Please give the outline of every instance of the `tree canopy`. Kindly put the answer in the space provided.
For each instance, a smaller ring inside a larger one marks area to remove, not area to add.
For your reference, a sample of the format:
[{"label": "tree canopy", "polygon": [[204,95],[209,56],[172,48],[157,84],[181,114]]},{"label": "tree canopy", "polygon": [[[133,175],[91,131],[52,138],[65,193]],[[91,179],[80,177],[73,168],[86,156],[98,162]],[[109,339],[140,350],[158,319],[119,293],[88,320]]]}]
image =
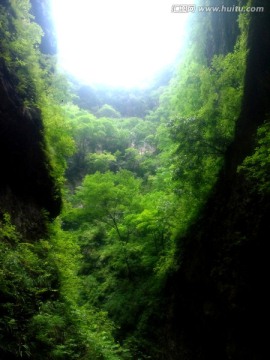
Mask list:
[{"label": "tree canopy", "polygon": [[[63,207],[61,215],[53,221],[46,217],[46,233],[34,241],[28,241],[18,231],[9,213],[0,211],[0,276],[1,292],[0,349],[19,358],[48,359],[95,359],[106,360],[129,359],[160,359],[158,346],[149,335],[151,324],[159,323],[161,317],[159,295],[164,289],[165,282],[181,265],[181,240],[199,214],[217,179],[227,151],[234,138],[236,121],[240,113],[246,67],[248,14],[239,14],[239,35],[233,51],[207,58],[196,40],[181,60],[169,83],[162,81],[157,88],[146,93],[117,91],[113,95],[109,92],[70,85],[68,80],[57,72],[55,58],[42,54],[39,49],[42,31],[30,14],[30,2],[13,0],[8,7],[0,5],[0,60],[15,77],[17,93],[23,100],[24,111],[38,107],[43,120],[44,150],[51,166],[48,170],[61,189]],[[256,188],[258,192],[268,191],[269,178],[265,169],[269,167],[269,125],[267,121],[258,131],[258,146],[254,154],[245,159],[238,171],[257,183]],[[194,39],[207,31],[198,25],[190,36]]]}]

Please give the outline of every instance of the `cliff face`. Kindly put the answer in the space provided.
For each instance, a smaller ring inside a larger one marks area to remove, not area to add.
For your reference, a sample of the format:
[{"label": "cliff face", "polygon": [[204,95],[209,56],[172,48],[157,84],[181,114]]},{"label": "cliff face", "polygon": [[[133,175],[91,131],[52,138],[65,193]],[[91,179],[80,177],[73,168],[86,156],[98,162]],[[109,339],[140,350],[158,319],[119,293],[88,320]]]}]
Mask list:
[{"label": "cliff face", "polygon": [[28,238],[33,240],[39,234],[43,232],[42,217],[41,209],[45,210],[53,217],[59,213],[61,202],[53,180],[49,172],[50,167],[44,151],[44,141],[42,133],[42,124],[40,114],[38,109],[31,109],[25,110],[20,102],[15,90],[9,80],[8,74],[0,66],[0,94],[1,98],[0,111],[0,158],[1,168],[0,191],[0,208],[1,212],[8,212],[12,217],[14,223],[24,234]]},{"label": "cliff face", "polygon": [[[42,120],[40,111],[35,104],[35,92],[34,81],[27,70],[27,66],[35,66],[29,63],[22,57],[20,59],[10,44],[18,39],[17,48],[23,52],[20,41],[20,36],[15,25],[23,30],[24,20],[21,20],[9,1],[0,1],[0,32],[1,36],[0,49],[0,179],[0,359],[8,360],[22,358],[28,358],[33,350],[36,340],[32,341],[36,332],[31,329],[33,319],[38,313],[40,305],[43,301],[55,299],[58,287],[57,271],[53,263],[48,261],[48,250],[41,245],[41,239],[45,239],[48,234],[48,221],[59,214],[61,206],[60,192],[52,175],[50,162],[46,149]],[[19,89],[21,78],[26,89],[32,89],[31,93],[25,91],[24,99]],[[17,68],[19,72],[12,70],[16,61],[21,62],[22,66]],[[33,355],[35,359],[40,349]]]},{"label": "cliff face", "polygon": [[[210,21],[209,22],[207,35],[207,44],[205,48],[205,54],[208,59],[212,59],[213,56],[219,54],[225,54],[233,51],[236,39],[239,34],[239,28],[237,22],[237,20],[239,13],[232,11],[226,12],[219,12],[201,13],[197,15],[201,18],[204,17],[208,17]],[[228,0],[214,0],[216,1],[209,0],[209,6],[218,7],[222,8],[224,6],[229,9],[233,8],[234,6],[239,4],[242,1]],[[208,2],[204,2],[204,6],[205,4]]]},{"label": "cliff face", "polygon": [[[55,217],[59,213],[60,209],[61,201],[53,179],[50,174],[50,165],[45,150],[45,144],[43,136],[43,128],[40,111],[36,108],[31,108],[24,106],[23,101],[18,93],[15,85],[17,82],[17,74],[10,73],[8,66],[2,58],[0,64],[0,161],[1,167],[0,190],[0,213],[7,212],[12,216],[13,221],[28,239],[34,239],[37,234],[43,231],[42,218],[42,210],[47,211],[51,217]],[[5,4],[7,12],[11,11],[8,4]]]},{"label": "cliff face", "polygon": [[52,17],[51,6],[51,1],[45,0],[31,0],[31,12],[34,16],[36,24],[37,23],[40,25],[44,33],[40,47],[42,53],[53,55],[57,52],[57,44],[55,30],[53,21]]},{"label": "cliff face", "polygon": [[182,254],[180,270],[170,278],[164,293],[170,295],[165,297],[164,305],[168,310],[162,334],[166,354],[163,359],[199,359],[212,360],[221,359],[254,360],[263,358],[264,319],[266,311],[266,297],[267,271],[266,246],[270,231],[270,200],[269,193],[255,191],[256,183],[248,180],[237,168],[245,158],[254,152],[257,128],[268,118],[270,109],[270,64],[268,56],[270,52],[270,38],[269,34],[270,14],[269,3],[265,1],[253,1],[253,6],[264,6],[264,13],[252,13],[249,36],[249,51],[242,111],[238,120],[235,140],[227,152],[224,167],[212,195],[208,201],[201,217],[191,229],[185,238],[180,240]]}]

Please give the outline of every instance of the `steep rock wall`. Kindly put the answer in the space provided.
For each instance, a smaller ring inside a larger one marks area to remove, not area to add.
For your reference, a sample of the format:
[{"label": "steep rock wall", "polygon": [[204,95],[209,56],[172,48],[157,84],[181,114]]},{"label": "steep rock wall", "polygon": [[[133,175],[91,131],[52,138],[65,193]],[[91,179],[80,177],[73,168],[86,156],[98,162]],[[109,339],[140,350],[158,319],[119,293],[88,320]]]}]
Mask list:
[{"label": "steep rock wall", "polygon": [[253,6],[264,6],[264,13],[252,13],[249,36],[249,50],[243,102],[241,114],[237,124],[235,140],[227,152],[224,166],[212,195],[208,201],[200,218],[192,228],[184,239],[180,239],[181,255],[179,271],[170,278],[164,291],[163,309],[167,309],[161,337],[165,349],[159,358],[166,359],[196,360],[201,359],[205,360],[220,359],[255,360],[264,358],[264,319],[267,311],[266,298],[267,275],[268,269],[266,254],[267,244],[270,232],[270,200],[269,195],[254,191],[254,183],[248,181],[237,169],[244,159],[254,151],[257,128],[262,124],[269,114],[270,108],[270,64],[269,60],[270,46],[269,26],[270,22],[269,2],[265,1],[253,1]]},{"label": "steep rock wall", "polygon": [[[44,131],[40,112],[38,108],[31,108],[24,106],[23,100],[18,93],[16,86],[18,82],[17,78],[17,74],[12,73],[8,70],[8,66],[2,58],[0,62],[0,163],[1,170],[0,185],[0,213],[8,212],[12,217],[13,221],[27,237],[34,239],[36,234],[44,230],[42,225],[43,211],[44,209],[52,218],[59,214],[61,203],[59,191],[51,174],[51,170],[48,158],[46,154],[46,147],[44,139]],[[8,2],[4,1],[1,5],[6,7],[6,12],[12,16],[12,10]]]}]

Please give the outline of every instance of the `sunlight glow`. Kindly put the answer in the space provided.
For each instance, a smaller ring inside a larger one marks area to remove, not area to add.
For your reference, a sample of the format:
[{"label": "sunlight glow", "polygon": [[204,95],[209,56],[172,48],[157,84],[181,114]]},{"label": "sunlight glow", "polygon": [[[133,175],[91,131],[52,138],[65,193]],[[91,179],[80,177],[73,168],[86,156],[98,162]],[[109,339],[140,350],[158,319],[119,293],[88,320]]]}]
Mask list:
[{"label": "sunlight glow", "polygon": [[[58,41],[58,49],[59,63],[62,68],[86,84],[104,84],[112,86],[122,86],[126,87],[145,86],[157,72],[174,61],[180,49],[183,42],[187,14],[172,13],[171,8],[174,3],[172,0],[66,0],[51,0]],[[195,2],[187,0],[182,1],[176,0],[177,5],[182,3],[186,4]]]}]

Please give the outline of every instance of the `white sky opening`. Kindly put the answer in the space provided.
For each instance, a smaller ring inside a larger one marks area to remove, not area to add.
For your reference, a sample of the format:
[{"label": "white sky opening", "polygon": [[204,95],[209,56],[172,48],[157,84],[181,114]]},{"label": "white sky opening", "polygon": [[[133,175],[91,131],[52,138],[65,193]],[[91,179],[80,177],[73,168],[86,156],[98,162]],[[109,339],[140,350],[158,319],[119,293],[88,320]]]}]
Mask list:
[{"label": "white sky opening", "polygon": [[85,84],[100,84],[117,87],[142,87],[147,86],[153,77],[165,67],[173,63],[183,44],[187,17],[186,13],[171,13],[172,4],[193,4],[194,0],[143,0],[51,0],[54,21],[56,29],[58,46],[58,58],[59,66]]}]

